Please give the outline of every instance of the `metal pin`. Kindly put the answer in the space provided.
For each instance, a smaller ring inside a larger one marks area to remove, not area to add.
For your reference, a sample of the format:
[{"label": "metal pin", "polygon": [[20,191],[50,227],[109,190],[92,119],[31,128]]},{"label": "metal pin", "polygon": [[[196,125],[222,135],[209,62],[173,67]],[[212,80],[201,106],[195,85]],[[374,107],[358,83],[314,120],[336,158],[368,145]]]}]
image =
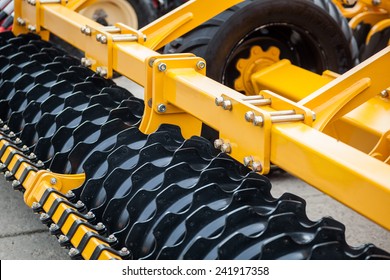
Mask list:
[{"label": "metal pin", "polygon": [[161,113],[165,113],[167,109],[166,107],[167,106],[163,104],[159,104],[157,107],[157,111]]}]

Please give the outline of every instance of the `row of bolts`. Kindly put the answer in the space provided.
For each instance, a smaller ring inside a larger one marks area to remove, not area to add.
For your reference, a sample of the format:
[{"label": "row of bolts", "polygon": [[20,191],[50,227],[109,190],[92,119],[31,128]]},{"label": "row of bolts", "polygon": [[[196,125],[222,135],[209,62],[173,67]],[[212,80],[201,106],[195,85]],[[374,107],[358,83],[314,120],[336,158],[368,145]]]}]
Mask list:
[{"label": "row of bolts", "polygon": [[[69,257],[75,257],[81,254],[77,248],[71,248],[69,252]],[[60,235],[57,240],[62,244],[68,243],[69,239],[66,235]],[[95,229],[98,231],[102,231],[106,228],[103,223],[100,222],[96,224]],[[42,208],[41,204],[37,202],[33,202],[31,208],[35,211]],[[125,256],[129,254],[128,248],[123,247],[119,252],[121,256]],[[77,209],[81,209],[85,207],[84,203],[80,200],[75,203],[75,206]],[[40,213],[40,220],[43,221],[50,219],[49,215],[46,213]],[[58,226],[53,223],[49,226],[49,230],[52,232],[59,230]],[[65,195],[66,198],[70,199],[76,196],[70,189]],[[117,238],[113,235],[108,235],[107,240],[111,243],[115,243]],[[4,175],[6,179],[14,177],[11,171],[5,171]],[[13,180],[12,187],[15,189],[22,184],[17,180]],[[90,211],[84,215],[88,219],[92,219],[96,216]],[[37,159],[36,155],[33,153],[28,154],[28,159],[33,161]],[[54,187],[57,183],[57,179],[53,177],[50,180],[50,184]],[[38,160],[35,164],[39,168],[44,166],[42,161]],[[3,125],[0,131],[9,131],[9,127],[7,125]],[[15,138],[15,134],[12,131],[7,134],[11,139]],[[13,142],[18,145],[21,144],[21,140],[17,137]],[[6,169],[5,163],[0,163],[0,170]],[[28,147],[24,145],[21,150],[24,152],[28,152]],[[4,123],[0,118],[0,126]]]}]

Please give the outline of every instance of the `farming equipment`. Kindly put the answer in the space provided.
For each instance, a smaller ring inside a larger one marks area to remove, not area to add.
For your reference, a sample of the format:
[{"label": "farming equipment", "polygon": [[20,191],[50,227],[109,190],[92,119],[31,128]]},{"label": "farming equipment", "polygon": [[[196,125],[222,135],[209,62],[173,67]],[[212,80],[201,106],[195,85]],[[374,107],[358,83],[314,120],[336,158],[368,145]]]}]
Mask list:
[{"label": "farming equipment", "polygon": [[390,35],[390,16],[389,18],[390,5],[389,1],[376,0],[370,1],[366,0],[360,1],[352,0],[354,1],[334,1],[340,9],[345,17],[349,19],[349,25],[353,31],[358,44],[360,48],[360,56],[362,60],[364,60],[370,57],[377,52],[389,45]]},{"label": "farming equipment", "polygon": [[[15,22],[12,32],[0,33],[0,152],[1,170],[14,189],[23,191],[25,203],[36,212],[72,258],[101,259],[390,259],[390,254],[370,244],[352,248],[346,243],[342,224],[328,217],[314,222],[306,216],[304,199],[287,193],[276,199],[270,194],[271,185],[266,176],[274,165],[286,170],[386,228],[390,230],[390,139],[388,66],[390,62],[390,49],[386,48],[358,65],[357,45],[346,20],[330,1],[227,0],[223,1],[194,0],[138,30],[121,23],[105,26],[76,12],[80,5],[89,5],[94,1],[34,0],[16,0],[15,5]],[[137,99],[126,90],[115,85],[110,79],[116,71],[144,87],[144,100]],[[83,51],[82,61],[70,56],[46,40],[50,32]]]}]

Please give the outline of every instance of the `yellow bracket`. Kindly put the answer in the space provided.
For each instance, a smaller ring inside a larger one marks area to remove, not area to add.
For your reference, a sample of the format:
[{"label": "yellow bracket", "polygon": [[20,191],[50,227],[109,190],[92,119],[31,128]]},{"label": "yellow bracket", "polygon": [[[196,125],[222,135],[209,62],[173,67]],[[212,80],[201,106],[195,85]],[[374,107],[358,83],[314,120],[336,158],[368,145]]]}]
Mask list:
[{"label": "yellow bracket", "polygon": [[[50,228],[57,227],[63,234],[60,239],[66,239],[75,247],[70,252],[79,254],[85,259],[121,259],[123,255],[123,251],[117,251],[112,249],[107,239],[106,239],[99,234],[97,227],[89,223],[89,218],[92,214],[83,214],[79,212],[76,206],[68,201],[70,195],[72,190],[80,186],[85,180],[85,174],[68,175],[58,174],[43,170],[39,170],[36,163],[33,165],[30,158],[22,153],[16,147],[0,134],[0,161],[8,170],[5,175],[14,182],[11,184],[15,187],[22,187],[24,190],[24,197],[25,203],[36,211],[41,213],[41,220],[47,220],[52,223]],[[30,157],[34,155],[30,153]]]}]

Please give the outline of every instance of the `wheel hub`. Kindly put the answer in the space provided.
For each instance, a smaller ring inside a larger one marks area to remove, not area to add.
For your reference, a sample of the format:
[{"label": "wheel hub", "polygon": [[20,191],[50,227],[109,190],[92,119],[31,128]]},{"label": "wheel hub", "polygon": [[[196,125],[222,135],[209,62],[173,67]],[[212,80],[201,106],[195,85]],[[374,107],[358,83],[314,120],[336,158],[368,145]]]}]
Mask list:
[{"label": "wheel hub", "polygon": [[269,48],[265,51],[259,46],[253,46],[250,51],[250,54],[248,58],[242,58],[237,61],[236,66],[239,76],[234,82],[234,89],[238,91],[244,92],[248,95],[252,95],[257,94],[254,89],[251,80],[252,75],[260,70],[264,69],[280,60],[280,52],[279,48],[273,46]]}]

